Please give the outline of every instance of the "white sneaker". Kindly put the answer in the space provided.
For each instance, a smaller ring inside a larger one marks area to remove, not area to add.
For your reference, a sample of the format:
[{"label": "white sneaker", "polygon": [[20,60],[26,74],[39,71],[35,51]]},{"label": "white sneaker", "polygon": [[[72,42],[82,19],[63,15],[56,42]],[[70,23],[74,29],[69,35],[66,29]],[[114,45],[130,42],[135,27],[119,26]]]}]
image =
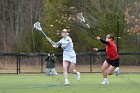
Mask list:
[{"label": "white sneaker", "polygon": [[80,72],[77,72],[76,79],[79,80],[80,80]]},{"label": "white sneaker", "polygon": [[115,71],[115,75],[118,76],[120,73],[120,68],[118,67],[113,71]]},{"label": "white sneaker", "polygon": [[109,81],[107,80],[103,80],[101,84],[106,85],[110,84],[109,83]]},{"label": "white sneaker", "polygon": [[70,82],[66,81],[65,80],[64,85],[70,85]]},{"label": "white sneaker", "polygon": [[55,73],[55,76],[59,75],[57,74],[59,73]]}]

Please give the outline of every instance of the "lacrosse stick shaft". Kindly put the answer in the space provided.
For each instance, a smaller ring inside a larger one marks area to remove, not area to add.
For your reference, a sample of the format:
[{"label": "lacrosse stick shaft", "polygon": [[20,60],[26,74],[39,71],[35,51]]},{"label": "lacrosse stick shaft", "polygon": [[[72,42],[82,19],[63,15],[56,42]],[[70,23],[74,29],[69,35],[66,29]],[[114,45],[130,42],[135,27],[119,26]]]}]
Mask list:
[{"label": "lacrosse stick shaft", "polygon": [[96,37],[99,36],[95,34],[93,30],[92,32],[95,37]]},{"label": "lacrosse stick shaft", "polygon": [[90,30],[92,34],[96,37],[99,36],[95,34],[94,29],[95,28],[92,28],[87,24],[85,25],[89,26],[88,28],[83,26],[78,25],[81,27],[87,30]]},{"label": "lacrosse stick shaft", "polygon": [[53,41],[41,30],[41,31],[48,41],[53,45],[55,45],[55,42]]},{"label": "lacrosse stick shaft", "polygon": [[36,22],[34,25],[34,29],[35,28],[43,33],[43,34],[49,42],[53,45],[57,44],[48,37],[47,36],[43,31],[40,25],[40,22]]},{"label": "lacrosse stick shaft", "polygon": [[78,16],[78,20],[79,18],[81,23],[82,22],[89,28],[87,29],[86,27],[86,30],[90,30],[95,37],[97,37],[97,36],[93,30],[95,30],[88,25],[90,24],[88,24],[83,16],[83,13],[79,13]]},{"label": "lacrosse stick shaft", "polygon": [[87,24],[85,25],[89,28],[91,27]]}]

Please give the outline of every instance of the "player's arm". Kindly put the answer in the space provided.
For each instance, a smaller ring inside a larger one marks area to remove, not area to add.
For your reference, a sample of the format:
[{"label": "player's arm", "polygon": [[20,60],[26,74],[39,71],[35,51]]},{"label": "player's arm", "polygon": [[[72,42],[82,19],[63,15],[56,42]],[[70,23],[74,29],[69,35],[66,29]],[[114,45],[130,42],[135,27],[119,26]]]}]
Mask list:
[{"label": "player's arm", "polygon": [[101,41],[103,44],[110,45],[110,43],[109,42],[102,39],[98,36],[97,35],[96,39]]},{"label": "player's arm", "polygon": [[71,43],[72,42],[71,38],[67,38],[63,43],[60,44],[62,44],[61,47],[62,48],[67,48],[70,42]]},{"label": "player's arm", "polygon": [[61,48],[66,48],[69,44],[69,42],[63,44],[62,43]]},{"label": "player's arm", "polygon": [[103,49],[93,48],[94,51],[105,52],[106,52],[106,49]]},{"label": "player's arm", "polygon": [[106,49],[98,49],[99,52],[106,52]]},{"label": "player's arm", "polygon": [[109,42],[102,39],[100,39],[101,42],[107,45],[111,45],[110,44]]},{"label": "player's arm", "polygon": [[56,43],[52,45],[54,48],[61,48],[62,44],[59,42]]},{"label": "player's arm", "polygon": [[59,48],[65,48],[70,44],[68,43],[72,42],[72,40],[68,38],[66,41],[63,41],[61,40],[56,43],[55,46],[52,47]]},{"label": "player's arm", "polygon": [[50,57],[49,55],[45,60],[46,61],[48,61]]},{"label": "player's arm", "polygon": [[56,59],[56,57],[55,56],[51,56],[50,58],[51,62],[55,63]]},{"label": "player's arm", "polygon": [[59,42],[58,42],[54,45],[53,46],[53,47],[58,48],[66,48],[69,44],[69,42],[64,43],[62,44]]}]

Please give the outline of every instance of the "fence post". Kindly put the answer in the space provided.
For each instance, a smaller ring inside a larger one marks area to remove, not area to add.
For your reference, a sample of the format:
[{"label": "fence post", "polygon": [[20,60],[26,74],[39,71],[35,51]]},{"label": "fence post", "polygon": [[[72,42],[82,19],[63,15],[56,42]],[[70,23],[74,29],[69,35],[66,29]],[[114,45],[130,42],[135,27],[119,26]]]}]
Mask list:
[{"label": "fence post", "polygon": [[43,73],[43,56],[41,56],[41,73]]},{"label": "fence post", "polygon": [[91,57],[91,53],[89,53],[90,59],[90,72],[92,72],[92,64]]},{"label": "fence post", "polygon": [[16,53],[17,63],[17,76],[19,73],[19,53]]},{"label": "fence post", "polygon": [[20,68],[21,70],[20,64],[21,66],[20,58],[20,54],[19,54],[18,58],[19,62],[18,60],[19,64],[19,75],[20,73]]}]

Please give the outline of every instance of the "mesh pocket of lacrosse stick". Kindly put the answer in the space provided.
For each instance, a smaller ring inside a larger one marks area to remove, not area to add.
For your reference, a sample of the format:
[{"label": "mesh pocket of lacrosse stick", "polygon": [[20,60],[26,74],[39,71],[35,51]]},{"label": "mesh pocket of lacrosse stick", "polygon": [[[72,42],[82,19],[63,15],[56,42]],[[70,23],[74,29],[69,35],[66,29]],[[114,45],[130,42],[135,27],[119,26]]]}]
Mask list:
[{"label": "mesh pocket of lacrosse stick", "polygon": [[84,22],[85,24],[85,18],[83,17],[83,13],[78,13],[78,20],[79,18],[80,22]]},{"label": "mesh pocket of lacrosse stick", "polygon": [[34,28],[40,31],[42,31],[42,29],[40,25],[40,22],[36,22],[34,25]]},{"label": "mesh pocket of lacrosse stick", "polygon": [[83,15],[83,13],[78,13],[78,18],[82,24],[82,22],[89,28],[91,27],[87,24]]}]

